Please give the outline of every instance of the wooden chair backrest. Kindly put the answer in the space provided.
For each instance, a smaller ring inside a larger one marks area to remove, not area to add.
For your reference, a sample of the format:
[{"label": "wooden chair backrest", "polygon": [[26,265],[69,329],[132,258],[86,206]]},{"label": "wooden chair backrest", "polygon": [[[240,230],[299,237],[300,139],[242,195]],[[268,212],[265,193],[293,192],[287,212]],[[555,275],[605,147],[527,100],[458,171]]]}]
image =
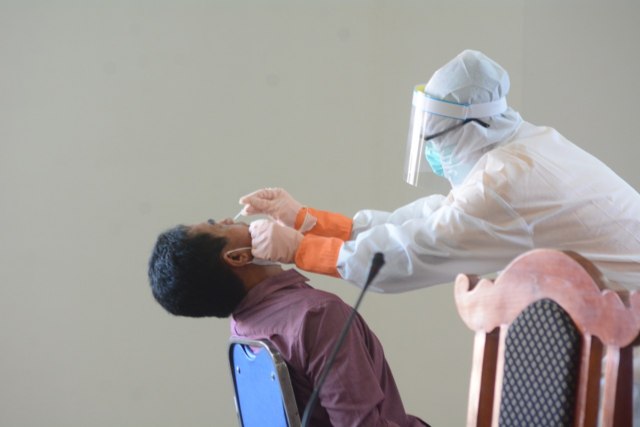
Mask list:
[{"label": "wooden chair backrest", "polygon": [[[467,421],[467,426],[498,426],[505,356],[505,341],[510,326],[523,311],[537,301],[548,299],[560,306],[569,316],[581,337],[578,383],[576,387],[574,426],[596,426],[600,417],[601,426],[631,426],[632,410],[632,347],[637,344],[640,331],[640,292],[622,292],[609,289],[601,274],[591,262],[572,252],[544,249],[537,249],[519,256],[504,269],[495,280],[479,279],[473,275],[459,274],[455,283],[455,298],[460,316],[470,329],[475,332]],[[601,391],[601,380],[604,376],[604,383]]]}]

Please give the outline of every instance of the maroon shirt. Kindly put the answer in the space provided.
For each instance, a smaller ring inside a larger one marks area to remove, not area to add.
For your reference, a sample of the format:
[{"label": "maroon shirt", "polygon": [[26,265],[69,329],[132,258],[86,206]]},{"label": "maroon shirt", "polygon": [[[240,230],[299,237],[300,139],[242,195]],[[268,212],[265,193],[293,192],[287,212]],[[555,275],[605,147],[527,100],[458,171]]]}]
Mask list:
[{"label": "maroon shirt", "polygon": [[[296,399],[301,415],[327,360],[352,309],[337,296],[311,287],[306,283],[307,279],[295,270],[289,270],[266,280],[251,289],[231,317],[231,333],[236,336],[253,339],[268,338],[281,353],[288,366]],[[359,314],[352,324],[320,391],[319,400],[310,422],[313,427],[334,426],[345,427],[350,426],[425,426],[418,418],[406,414],[392,374],[384,356],[382,345]]]}]

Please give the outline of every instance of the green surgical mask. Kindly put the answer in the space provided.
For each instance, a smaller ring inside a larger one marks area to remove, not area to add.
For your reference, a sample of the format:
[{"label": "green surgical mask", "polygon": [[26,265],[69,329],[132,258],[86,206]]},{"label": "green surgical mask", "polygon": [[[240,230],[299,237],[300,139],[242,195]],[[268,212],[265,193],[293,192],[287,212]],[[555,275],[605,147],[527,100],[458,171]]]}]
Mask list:
[{"label": "green surgical mask", "polygon": [[426,144],[425,149],[425,157],[431,168],[434,173],[439,176],[444,177],[444,171],[442,163],[440,154],[434,150],[431,144]]}]

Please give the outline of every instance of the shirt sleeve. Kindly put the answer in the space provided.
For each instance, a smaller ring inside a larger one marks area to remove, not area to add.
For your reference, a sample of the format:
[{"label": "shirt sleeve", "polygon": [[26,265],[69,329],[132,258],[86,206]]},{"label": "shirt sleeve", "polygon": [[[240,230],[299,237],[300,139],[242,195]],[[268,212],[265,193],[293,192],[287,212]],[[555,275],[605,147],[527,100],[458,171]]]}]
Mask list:
[{"label": "shirt sleeve", "polygon": [[[358,315],[346,334],[343,344],[338,352],[319,393],[318,403],[326,410],[333,426],[398,426],[395,422],[382,418],[379,407],[385,396],[376,373],[376,361],[367,347],[365,326]],[[308,312],[305,322],[303,333],[308,363],[306,368],[308,377],[317,385],[342,329],[352,311],[350,307],[337,301],[330,301]]]}]

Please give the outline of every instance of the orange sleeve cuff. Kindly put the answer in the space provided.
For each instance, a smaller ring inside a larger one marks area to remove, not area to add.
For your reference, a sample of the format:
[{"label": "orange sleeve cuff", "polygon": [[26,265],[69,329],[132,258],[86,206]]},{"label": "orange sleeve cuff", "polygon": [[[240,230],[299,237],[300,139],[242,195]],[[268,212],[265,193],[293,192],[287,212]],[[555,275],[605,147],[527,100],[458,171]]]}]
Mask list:
[{"label": "orange sleeve cuff", "polygon": [[348,240],[351,235],[352,227],[353,223],[352,219],[341,214],[304,207],[298,211],[295,223],[295,228],[299,230],[304,221],[306,214],[308,213],[317,219],[316,225],[306,233],[319,236],[330,237],[334,237],[344,241]]},{"label": "orange sleeve cuff", "polygon": [[339,252],[344,242],[337,238],[324,237],[311,234],[306,234],[302,240],[297,250],[295,257],[295,262],[296,266],[304,270],[315,273],[323,274],[335,277],[341,277],[337,270],[337,263]]}]

